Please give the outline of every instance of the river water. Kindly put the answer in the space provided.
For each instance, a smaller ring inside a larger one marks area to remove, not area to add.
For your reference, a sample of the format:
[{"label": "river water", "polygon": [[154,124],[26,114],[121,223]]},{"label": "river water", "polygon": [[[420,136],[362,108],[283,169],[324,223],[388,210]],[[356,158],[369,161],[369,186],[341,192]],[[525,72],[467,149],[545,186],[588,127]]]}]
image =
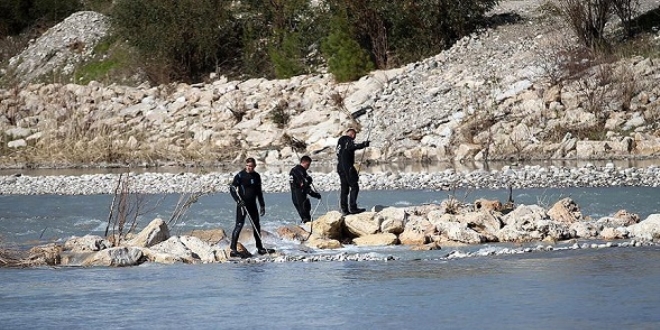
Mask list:
[{"label": "river water", "polygon": [[[420,252],[401,247],[367,248],[348,247],[335,252],[366,253],[397,258],[389,261],[337,261],[237,264],[177,265],[146,264],[128,268],[68,268],[0,269],[0,324],[2,329],[154,328],[161,329],[253,329],[430,329],[435,328],[458,329],[658,329],[660,325],[660,250],[657,246],[595,249],[539,251],[522,254],[446,259],[451,250],[471,251],[507,248],[504,243]],[[44,241],[64,239],[72,235],[104,234],[111,196],[0,196],[0,232],[4,246],[21,247]],[[634,187],[599,188],[527,189],[514,191],[513,198],[517,204],[552,204],[560,198],[570,196],[579,204],[584,215],[598,218],[623,209],[640,214],[642,220],[652,213],[660,213],[660,188]],[[229,232],[233,225],[233,203],[227,193],[201,197],[172,229],[175,235],[197,229],[223,228]],[[385,205],[401,206],[442,201],[448,192],[426,191],[365,191],[360,193],[359,203],[364,206]],[[264,229],[271,231],[282,225],[294,223],[296,218],[288,193],[266,194],[267,214],[262,220]],[[178,195],[148,196],[154,210],[138,219],[141,227],[156,216],[168,218],[178,199]],[[507,199],[507,190],[472,190],[455,192],[457,197],[469,201],[479,198]],[[314,204],[316,216],[337,208],[337,192],[323,192],[323,202]],[[266,245],[288,254],[307,253],[296,249],[296,245],[270,236],[265,238]]]}]

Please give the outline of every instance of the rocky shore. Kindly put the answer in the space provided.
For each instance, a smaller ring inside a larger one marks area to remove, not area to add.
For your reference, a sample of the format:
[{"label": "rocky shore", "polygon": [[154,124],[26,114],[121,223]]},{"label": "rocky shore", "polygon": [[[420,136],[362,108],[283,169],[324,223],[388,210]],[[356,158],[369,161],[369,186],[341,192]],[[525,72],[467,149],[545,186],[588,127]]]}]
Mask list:
[{"label": "rocky shore", "polygon": [[[613,215],[594,219],[583,216],[578,205],[569,197],[560,200],[547,209],[537,205],[516,205],[512,203],[481,199],[469,204],[450,198],[438,204],[428,204],[400,207],[375,206],[372,210],[358,214],[344,215],[336,211],[331,211],[302,226],[290,225],[280,227],[273,233],[262,231],[261,235],[268,235],[270,244],[286,241],[300,243],[298,251],[293,253],[278,251],[262,256],[252,255],[245,246],[255,242],[249,228],[241,233],[238,246],[239,258],[229,258],[229,241],[223,229],[197,230],[181,235],[171,235],[168,225],[162,219],[156,218],[138,233],[113,233],[107,237],[92,235],[68,238],[64,241],[36,246],[27,251],[0,251],[0,267],[53,266],[113,267],[133,266],[148,262],[162,263],[271,262],[360,261],[385,261],[398,259],[394,254],[378,252],[377,248],[398,245],[407,250],[422,251],[450,249],[439,258],[448,260],[478,256],[499,255],[573,249],[655,246],[660,234],[660,214],[652,214],[642,221],[637,214],[621,209]],[[498,242],[513,244],[509,246],[486,246],[473,252],[458,248]],[[336,252],[350,245],[364,249],[364,253]]]},{"label": "rocky shore", "polygon": [[[300,154],[312,154],[316,160],[332,160],[337,140],[348,126],[359,128],[358,141],[369,136],[372,143],[365,151],[365,159],[376,163],[477,160],[582,159],[613,159],[656,157],[660,154],[660,85],[660,59],[635,57],[605,63],[592,58],[582,58],[570,52],[577,44],[562,19],[549,10],[544,1],[503,1],[491,14],[495,19],[491,27],[475,32],[436,56],[398,68],[376,71],[353,83],[337,84],[329,74],[299,76],[284,80],[251,79],[244,81],[233,81],[219,75],[205,83],[152,86],[146,84],[135,87],[93,82],[87,85],[54,82],[38,83],[27,81],[22,85],[0,91],[0,130],[3,144],[0,162],[8,167],[29,167],[116,163],[133,165],[206,164],[221,160],[239,162],[250,155],[262,163],[273,165],[294,163]],[[109,27],[105,17],[92,11],[75,14],[32,43],[28,50],[11,61],[8,71],[35,72],[53,67],[56,62],[71,67],[68,43],[80,43],[91,49]],[[642,1],[641,11],[657,8],[657,0]],[[570,71],[572,63],[582,63],[578,74]],[[650,37],[649,42],[658,42],[659,38]]]},{"label": "rocky shore", "polygon": [[[454,188],[499,188],[584,187],[636,186],[660,187],[660,167],[652,165],[642,168],[617,167],[612,163],[608,163],[603,166],[588,164],[578,167],[544,166],[505,166],[498,170],[477,170],[464,172],[448,169],[433,173],[387,171],[361,174],[360,179],[361,190],[427,189],[436,190],[446,190]],[[44,176],[33,176],[16,174],[0,176],[0,195],[28,195],[49,194],[72,195],[113,194],[120,178],[120,174],[56,175]],[[202,193],[225,192],[235,173],[223,172],[211,172],[204,174],[197,174],[188,172],[170,173],[128,173],[130,188],[135,193],[151,194],[176,193]],[[288,172],[261,171],[265,192],[289,192]],[[339,190],[339,180],[336,173],[313,173],[314,185],[319,192]]]}]

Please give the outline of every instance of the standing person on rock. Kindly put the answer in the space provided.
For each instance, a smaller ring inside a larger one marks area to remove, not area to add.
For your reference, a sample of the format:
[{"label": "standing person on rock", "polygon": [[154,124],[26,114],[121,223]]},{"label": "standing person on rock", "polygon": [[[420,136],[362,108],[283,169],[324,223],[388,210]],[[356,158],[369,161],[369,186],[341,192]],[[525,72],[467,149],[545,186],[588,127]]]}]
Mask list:
[{"label": "standing person on rock", "polygon": [[[265,215],[265,205],[262,188],[260,175],[255,171],[256,163],[255,158],[247,158],[245,169],[236,174],[231,184],[230,193],[237,204],[236,209],[236,221],[231,240],[230,247],[230,257],[239,257],[240,255],[237,251],[237,244],[239,236],[244,224],[246,216],[249,216],[254,227],[253,232],[258,254],[271,254],[275,250],[263,248],[260,232],[260,220],[259,216]],[[259,205],[259,210],[257,207],[257,201]]]},{"label": "standing person on rock", "polygon": [[370,142],[368,140],[358,144],[354,142],[356,135],[356,130],[351,128],[346,131],[346,134],[339,139],[336,152],[338,160],[337,169],[340,179],[340,205],[341,211],[344,215],[351,214],[357,214],[365,211],[365,208],[358,208],[357,203],[357,199],[359,191],[359,174],[354,165],[355,161],[355,151],[361,149],[368,147]]},{"label": "standing person on rock", "polygon": [[300,160],[301,163],[292,168],[289,174],[289,180],[293,203],[297,211],[301,218],[302,223],[306,223],[311,221],[311,217],[310,213],[311,209],[311,204],[307,195],[317,199],[321,199],[321,195],[311,188],[313,178],[306,173],[311,164],[312,160],[309,156],[304,155]]}]

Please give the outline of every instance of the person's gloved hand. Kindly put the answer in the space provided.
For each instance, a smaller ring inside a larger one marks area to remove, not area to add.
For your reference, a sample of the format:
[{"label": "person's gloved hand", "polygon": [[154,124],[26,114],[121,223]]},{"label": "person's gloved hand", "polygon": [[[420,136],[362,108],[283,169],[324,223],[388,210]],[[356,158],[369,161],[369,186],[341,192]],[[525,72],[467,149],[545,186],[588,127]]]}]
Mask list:
[{"label": "person's gloved hand", "polygon": [[238,200],[237,203],[238,206],[242,208],[245,207],[245,204],[243,200]]},{"label": "person's gloved hand", "polygon": [[311,185],[313,181],[312,177],[308,177],[310,176],[306,177],[306,179],[307,183]]},{"label": "person's gloved hand", "polygon": [[365,147],[369,147],[370,145],[370,141],[368,140],[364,142]]},{"label": "person's gloved hand", "polygon": [[259,211],[260,216],[264,216],[265,214],[265,206],[260,206],[260,213]]},{"label": "person's gloved hand", "polygon": [[321,199],[321,194],[315,191],[311,191],[313,192],[310,192],[310,196],[317,199]]}]

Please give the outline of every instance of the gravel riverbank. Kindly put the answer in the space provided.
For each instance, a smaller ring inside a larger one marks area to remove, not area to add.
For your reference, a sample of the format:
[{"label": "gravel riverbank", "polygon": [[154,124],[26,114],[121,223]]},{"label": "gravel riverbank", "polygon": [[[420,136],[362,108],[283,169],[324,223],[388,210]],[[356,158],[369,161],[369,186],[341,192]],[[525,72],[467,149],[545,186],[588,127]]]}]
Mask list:
[{"label": "gravel riverbank", "polygon": [[[510,186],[514,188],[567,187],[647,186],[654,187],[660,186],[660,167],[653,165],[645,167],[617,167],[612,162],[601,166],[587,164],[577,167],[547,166],[504,166],[499,169],[488,171],[484,170],[458,171],[451,169],[431,173],[383,171],[376,173],[362,173],[360,179],[361,190],[427,189],[436,190],[447,190],[454,187],[468,188],[501,188]],[[115,191],[120,174],[98,174],[33,176],[16,174],[0,176],[0,195],[25,195],[48,194],[77,195],[111,194]],[[225,191],[236,172],[211,172],[203,174],[182,172],[178,173],[130,173],[130,188],[132,192],[149,194],[205,192]],[[264,184],[264,192],[288,192],[288,172],[260,171]],[[336,173],[313,173],[315,188],[320,191],[331,191],[339,189],[339,180]]]}]

